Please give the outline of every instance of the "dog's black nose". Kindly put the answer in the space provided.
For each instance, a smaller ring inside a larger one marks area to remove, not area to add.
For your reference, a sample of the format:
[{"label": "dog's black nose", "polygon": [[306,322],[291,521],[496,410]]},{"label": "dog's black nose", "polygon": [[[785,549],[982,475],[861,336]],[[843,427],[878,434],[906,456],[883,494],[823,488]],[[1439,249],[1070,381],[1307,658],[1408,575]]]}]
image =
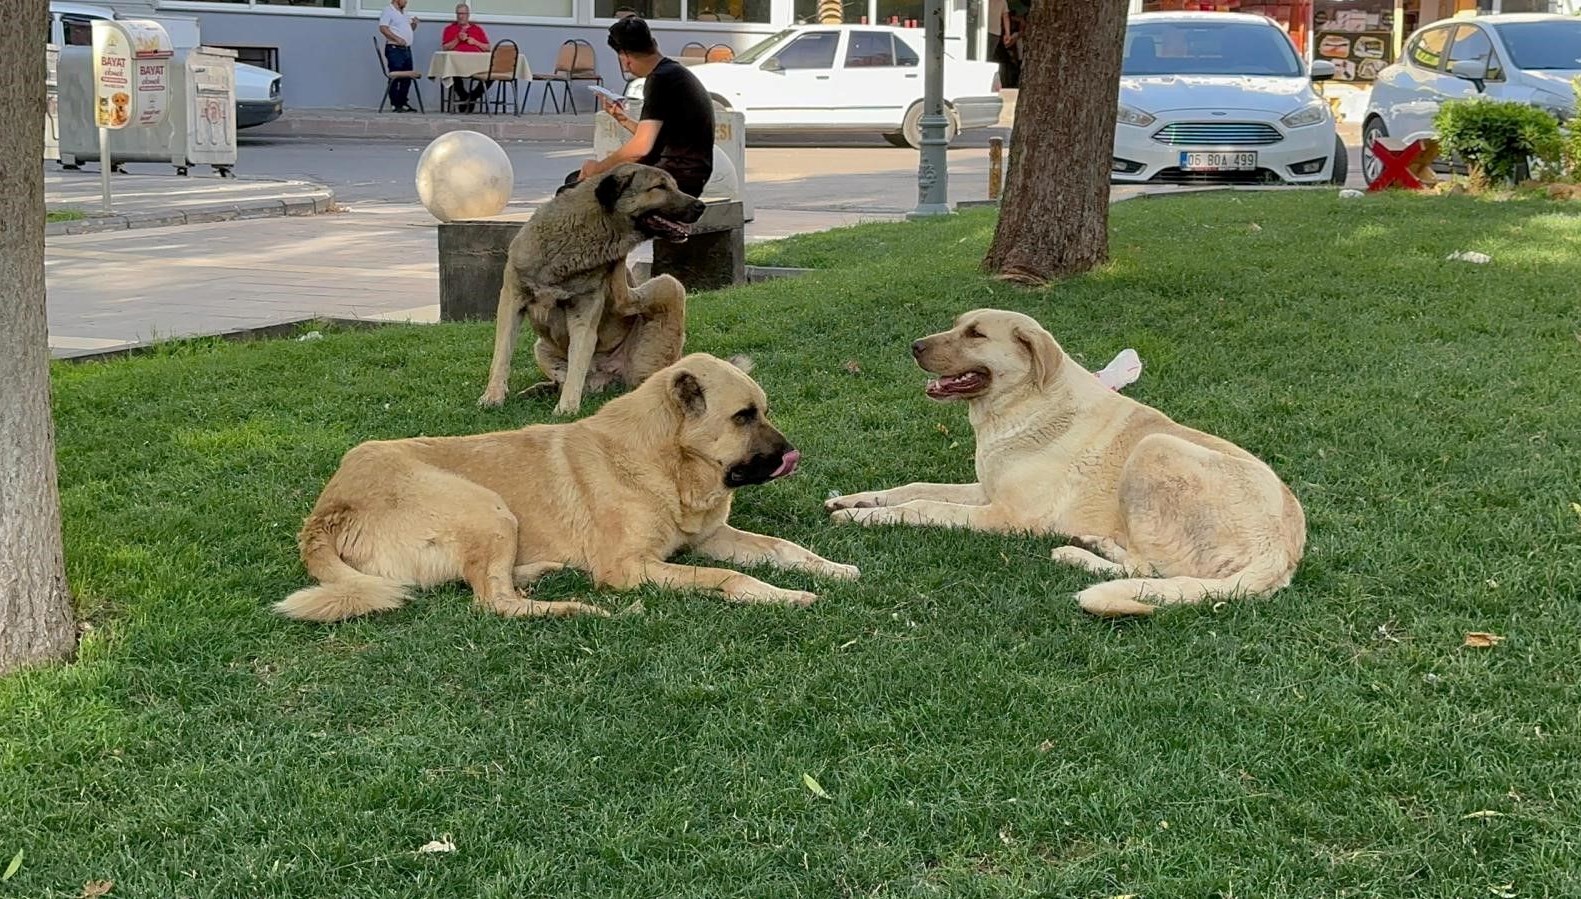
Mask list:
[{"label": "dog's black nose", "polygon": [[914,356],[920,356],[925,347],[924,341],[920,339],[915,341],[911,345],[911,351]]}]

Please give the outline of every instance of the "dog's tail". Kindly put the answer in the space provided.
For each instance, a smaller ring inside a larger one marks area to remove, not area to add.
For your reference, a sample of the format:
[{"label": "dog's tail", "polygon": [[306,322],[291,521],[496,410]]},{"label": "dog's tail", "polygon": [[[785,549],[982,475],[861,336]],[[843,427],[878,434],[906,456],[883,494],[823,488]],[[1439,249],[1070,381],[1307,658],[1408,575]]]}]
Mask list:
[{"label": "dog's tail", "polygon": [[357,571],[344,561],[336,546],[333,524],[315,515],[304,526],[299,538],[302,557],[308,573],[321,583],[295,592],[273,606],[279,614],[299,620],[331,622],[373,613],[394,610],[404,605],[407,597],[407,587],[393,580]]},{"label": "dog's tail", "polygon": [[1079,592],[1076,597],[1082,610],[1100,617],[1118,617],[1134,615],[1150,615],[1160,605],[1199,603],[1209,596],[1259,596],[1271,593],[1288,585],[1294,573],[1294,564],[1270,564],[1273,559],[1254,563],[1241,571],[1220,578],[1201,578],[1185,576],[1162,578],[1126,578],[1100,583]]}]

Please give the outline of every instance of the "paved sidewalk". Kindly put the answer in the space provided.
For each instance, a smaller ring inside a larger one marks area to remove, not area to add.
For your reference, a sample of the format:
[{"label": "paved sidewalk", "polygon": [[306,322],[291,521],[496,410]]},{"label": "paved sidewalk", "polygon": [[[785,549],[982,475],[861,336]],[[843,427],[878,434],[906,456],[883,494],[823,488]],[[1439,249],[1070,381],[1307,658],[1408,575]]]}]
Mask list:
[{"label": "paved sidewalk", "polygon": [[513,113],[495,114],[441,114],[433,109],[421,114],[381,113],[371,109],[290,109],[274,122],[248,129],[241,134],[241,138],[264,137],[361,138],[427,140],[453,130],[474,130],[498,140],[567,141],[593,142],[593,109],[582,109],[580,115],[547,113],[539,116],[533,108],[518,116]]},{"label": "paved sidewalk", "polygon": [[100,173],[96,168],[65,172],[51,165],[45,171],[46,209],[51,212],[72,211],[84,213],[84,219],[46,224],[46,236],[76,234],[280,216],[311,215],[328,211],[334,203],[331,189],[309,182],[227,178],[210,175],[176,176],[140,174],[111,174],[112,214],[103,215]]},{"label": "paved sidewalk", "polygon": [[[222,222],[196,227],[122,231],[51,238],[46,244],[49,344],[55,357],[90,355],[176,338],[248,331],[317,317],[430,323],[438,320],[437,222],[416,204],[371,204],[313,218]],[[750,243],[868,222],[902,220],[905,214],[892,210],[828,210],[760,209],[746,231]],[[1111,195],[1116,202],[1146,194],[1184,192],[1193,188],[1115,187]],[[530,212],[531,204],[512,204],[507,213]],[[645,247],[632,255],[633,263],[649,259]]]},{"label": "paved sidewalk", "polygon": [[[438,321],[437,223],[417,205],[368,205],[345,212],[305,219],[228,222],[188,228],[112,232],[50,239],[46,247],[49,343],[56,357],[85,355],[175,338],[249,330],[316,317],[423,322]],[[759,241],[869,221],[900,218],[897,214],[759,210],[748,228],[748,240]]]}]

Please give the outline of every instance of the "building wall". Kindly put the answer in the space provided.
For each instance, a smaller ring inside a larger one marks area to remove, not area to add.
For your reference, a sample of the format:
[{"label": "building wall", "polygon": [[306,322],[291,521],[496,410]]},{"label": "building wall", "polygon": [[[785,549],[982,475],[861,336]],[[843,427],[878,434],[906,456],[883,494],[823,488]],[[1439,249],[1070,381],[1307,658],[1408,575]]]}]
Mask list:
[{"label": "building wall", "polygon": [[[248,12],[241,13],[184,10],[180,13],[198,17],[204,43],[217,46],[268,46],[278,48],[278,64],[282,77],[282,93],[287,109],[308,107],[377,108],[385,85],[372,39],[377,33],[377,19],[349,16],[311,16]],[[491,24],[482,23],[491,42],[508,38],[516,41],[533,72],[551,72],[559,46],[567,39],[582,38],[593,44],[605,86],[618,92],[624,83],[615,55],[606,45],[606,25]],[[655,29],[662,50],[674,54],[692,39],[706,44],[725,43],[740,51],[776,29],[762,25],[753,32],[709,30]],[[417,30],[413,50],[416,67],[424,71],[433,52],[437,50],[444,22],[424,20]],[[438,83],[422,80],[423,101],[432,109],[438,109]],[[596,108],[593,95],[581,84],[574,95],[578,110],[586,111]],[[528,110],[536,112],[545,85],[532,85]]]},{"label": "building wall", "polygon": [[[226,47],[274,47],[287,108],[377,108],[385,85],[373,43],[381,0],[243,0],[234,4],[181,0],[109,0],[113,6],[155,2],[162,14],[197,17],[205,44]],[[484,27],[491,41],[514,39],[534,72],[551,72],[561,43],[577,37],[592,43],[606,88],[618,90],[625,84],[615,56],[606,45],[609,15],[633,7],[659,14],[684,17],[685,21],[649,20],[662,51],[676,56],[687,43],[726,44],[738,52],[789,25],[816,17],[817,0],[472,0],[474,20]],[[416,68],[425,71],[453,9],[452,0],[408,0],[421,19],[413,49]],[[986,58],[986,30],[975,13],[987,0],[946,0],[948,35],[971,38],[967,58]],[[920,13],[925,0],[845,0],[846,21],[881,21]],[[583,111],[595,108],[593,96],[584,84],[575,87],[576,106]],[[745,18],[769,21],[694,21],[746,10]],[[530,19],[523,15],[502,15],[501,10],[553,12],[553,18]],[[424,101],[437,107],[437,84],[423,80]],[[532,85],[529,109],[535,111],[545,85]],[[322,8],[325,2],[342,4],[342,8]]]}]

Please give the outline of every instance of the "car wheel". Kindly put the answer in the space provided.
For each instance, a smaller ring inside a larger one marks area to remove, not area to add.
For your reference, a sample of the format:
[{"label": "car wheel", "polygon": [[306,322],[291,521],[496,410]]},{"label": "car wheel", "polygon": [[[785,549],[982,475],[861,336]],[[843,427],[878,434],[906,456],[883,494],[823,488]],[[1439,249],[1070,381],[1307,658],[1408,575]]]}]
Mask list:
[{"label": "car wheel", "polygon": [[[921,124],[923,104],[919,101],[908,109],[903,121],[902,134],[907,146],[913,149],[920,149],[922,145]],[[946,106],[945,111],[946,124],[945,131],[946,144],[952,143],[959,130],[958,120],[953,110]]]},{"label": "car wheel", "polygon": [[1364,126],[1362,136],[1362,174],[1369,185],[1377,178],[1383,166],[1373,153],[1371,148],[1375,138],[1386,138],[1388,134],[1387,129],[1380,118],[1375,117],[1368,120]]},{"label": "car wheel", "polygon": [[1340,137],[1336,134],[1335,141],[1335,147],[1331,171],[1331,183],[1343,186],[1348,178],[1348,151]]}]

